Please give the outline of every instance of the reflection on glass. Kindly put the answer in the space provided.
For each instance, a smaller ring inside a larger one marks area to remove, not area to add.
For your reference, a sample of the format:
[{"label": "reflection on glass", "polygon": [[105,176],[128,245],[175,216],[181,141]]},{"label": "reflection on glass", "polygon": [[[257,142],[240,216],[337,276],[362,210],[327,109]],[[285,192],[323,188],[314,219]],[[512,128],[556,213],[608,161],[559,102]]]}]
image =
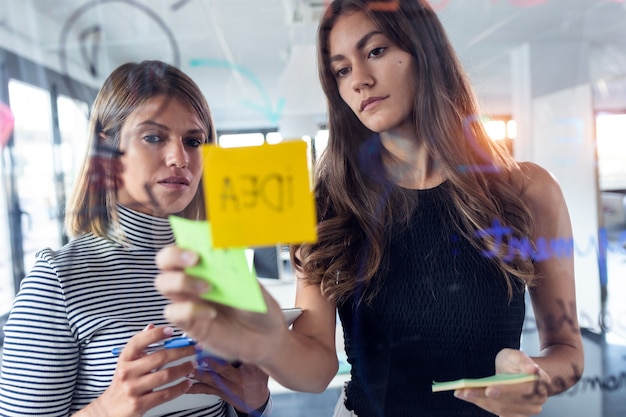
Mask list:
[{"label": "reflection on glass", "polygon": [[[11,262],[11,251],[7,249],[10,247],[10,236],[9,232],[7,203],[6,198],[6,187],[4,181],[0,181],[0,243],[5,250],[0,251],[0,317],[8,312],[12,302],[15,291],[13,287],[13,280]],[[4,160],[4,151],[0,146],[0,172],[4,173],[5,169]]]},{"label": "reflection on glass", "polygon": [[14,141],[13,153],[14,157],[14,167],[19,204],[23,213],[22,218],[24,265],[26,271],[30,270],[33,264],[35,253],[43,247],[60,247],[61,239],[58,232],[57,213],[57,204],[54,183],[52,125],[50,95],[48,91],[11,79],[9,83],[9,94],[11,107],[15,116]]}]

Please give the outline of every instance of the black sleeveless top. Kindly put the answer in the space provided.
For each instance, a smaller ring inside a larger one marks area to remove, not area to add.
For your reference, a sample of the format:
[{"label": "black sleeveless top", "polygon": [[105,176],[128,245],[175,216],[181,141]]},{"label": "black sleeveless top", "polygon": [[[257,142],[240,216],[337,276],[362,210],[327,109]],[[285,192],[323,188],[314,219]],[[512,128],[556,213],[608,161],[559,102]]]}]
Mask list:
[{"label": "black sleeveless top", "polygon": [[352,368],[351,379],[346,388],[346,407],[361,417],[419,417],[494,416],[474,405],[455,398],[452,391],[431,393],[432,382],[493,375],[495,371],[495,356],[503,348],[519,349],[521,332],[525,312],[524,289],[515,284],[513,298],[509,301],[506,284],[499,269],[456,231],[450,210],[449,197],[446,183],[429,190],[417,190],[417,208],[409,226],[396,227],[379,273],[375,278],[380,287],[373,301],[357,303],[357,294],[337,306],[343,326],[346,352]]}]

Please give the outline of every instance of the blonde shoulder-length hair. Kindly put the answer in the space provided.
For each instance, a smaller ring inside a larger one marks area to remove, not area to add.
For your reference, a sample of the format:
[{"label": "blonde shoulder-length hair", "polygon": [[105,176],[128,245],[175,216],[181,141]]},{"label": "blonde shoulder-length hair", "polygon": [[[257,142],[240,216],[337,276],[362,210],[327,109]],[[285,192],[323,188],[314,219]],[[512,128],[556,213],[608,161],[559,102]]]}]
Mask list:
[{"label": "blonde shoulder-length hair", "polygon": [[[206,129],[207,135],[206,143],[212,143],[215,139],[215,129],[208,104],[198,85],[187,75],[172,65],[156,60],[150,60],[137,63],[127,63],[118,67],[107,77],[95,100],[90,114],[88,152],[80,170],[71,196],[66,207],[65,225],[68,236],[74,237],[89,233],[105,238],[117,224],[117,203],[118,175],[121,168],[119,160],[120,133],[125,122],[134,109],[156,96],[164,96],[173,98],[194,110]],[[184,217],[194,219],[204,219],[205,212],[202,182],[196,194],[188,206],[179,214]]]}]

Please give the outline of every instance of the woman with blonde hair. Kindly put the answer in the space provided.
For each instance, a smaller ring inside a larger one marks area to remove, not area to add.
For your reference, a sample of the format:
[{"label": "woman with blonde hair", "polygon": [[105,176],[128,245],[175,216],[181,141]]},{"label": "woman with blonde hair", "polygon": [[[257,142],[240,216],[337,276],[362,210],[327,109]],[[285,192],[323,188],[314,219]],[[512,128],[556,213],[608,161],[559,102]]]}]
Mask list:
[{"label": "woman with blonde hair", "polygon": [[[254,365],[244,365],[238,368],[219,361],[208,361],[209,369],[199,369],[195,360],[196,350],[193,345],[147,353],[165,339],[182,335],[162,315],[167,299],[155,290],[153,282],[156,275],[155,253],[175,241],[167,217],[173,214],[192,219],[204,219],[201,145],[215,141],[215,130],[208,105],[198,86],[185,74],[176,68],[160,61],[121,64],[105,81],[94,103],[90,119],[90,153],[84,161],[66,212],[66,228],[72,240],[59,250],[45,249],[37,254],[35,265],[22,282],[4,329],[5,335],[0,384],[0,415],[5,416],[43,415],[48,416],[141,416],[145,414],[175,416],[214,416],[245,415],[249,411],[263,412],[269,399],[267,376]],[[207,394],[191,404],[189,398],[172,408],[172,401],[182,394]],[[111,352],[122,349],[118,357]]]}]

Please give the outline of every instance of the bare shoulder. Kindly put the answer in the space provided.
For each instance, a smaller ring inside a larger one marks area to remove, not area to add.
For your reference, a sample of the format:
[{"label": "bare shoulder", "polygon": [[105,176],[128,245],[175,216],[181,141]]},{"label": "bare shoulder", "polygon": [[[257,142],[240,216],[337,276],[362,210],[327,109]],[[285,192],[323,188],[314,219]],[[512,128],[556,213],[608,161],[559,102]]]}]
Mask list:
[{"label": "bare shoulder", "polygon": [[513,173],[512,180],[514,184],[531,204],[549,204],[554,203],[563,199],[562,191],[558,181],[552,173],[546,169],[535,163],[529,162],[521,162],[519,170]]},{"label": "bare shoulder", "polygon": [[520,170],[513,175],[513,181],[519,188],[530,209],[534,222],[534,231],[535,237],[564,237],[571,236],[571,227],[569,214],[564,195],[556,178],[550,171],[534,163],[525,162],[520,164]]}]

